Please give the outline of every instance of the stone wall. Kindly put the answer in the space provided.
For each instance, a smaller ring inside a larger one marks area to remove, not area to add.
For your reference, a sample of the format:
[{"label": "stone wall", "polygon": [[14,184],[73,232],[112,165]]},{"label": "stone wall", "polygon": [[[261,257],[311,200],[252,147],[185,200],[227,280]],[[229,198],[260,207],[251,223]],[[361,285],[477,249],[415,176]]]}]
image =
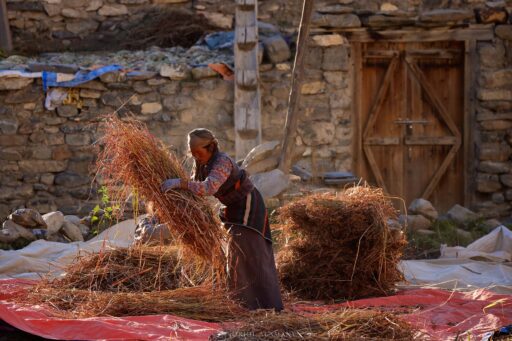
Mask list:
[{"label": "stone wall", "polygon": [[[177,153],[184,157],[186,150],[186,133],[197,126],[208,127],[216,133],[223,150],[234,156],[233,82],[226,81],[206,67],[188,67],[181,64],[179,73],[174,66],[161,67],[160,72],[146,71],[134,76],[124,73],[108,73],[95,80],[69,90],[75,96],[73,100],[59,106],[54,110],[47,110],[44,105],[45,97],[40,79],[0,77],[0,216],[2,220],[13,208],[26,207],[34,208],[43,213],[59,209],[66,214],[86,214],[95,204],[97,185],[92,182],[94,173],[90,171],[99,148],[95,143],[102,136],[101,117],[117,110],[122,117],[130,114],[147,124],[150,130],[168,145],[174,146]],[[300,163],[311,171],[313,163],[315,171],[346,170],[350,163],[350,96],[350,76],[347,65],[338,59],[342,55],[348,61],[348,50],[338,35],[335,40],[313,41],[307,62],[308,68],[301,105],[302,117],[297,144],[306,146],[306,152]],[[263,141],[281,140],[284,128],[291,74],[291,63],[261,64],[262,108]]]}]

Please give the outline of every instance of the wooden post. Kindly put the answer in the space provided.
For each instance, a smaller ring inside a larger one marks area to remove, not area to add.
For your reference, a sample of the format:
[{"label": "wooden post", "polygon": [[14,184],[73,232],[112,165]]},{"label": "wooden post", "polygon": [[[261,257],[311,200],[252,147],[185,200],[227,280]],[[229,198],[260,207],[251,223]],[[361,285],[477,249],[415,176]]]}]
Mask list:
[{"label": "wooden post", "polygon": [[313,8],[314,0],[304,0],[297,44],[297,49],[294,62],[292,77],[292,81],[285,127],[285,133],[282,146],[279,165],[278,168],[286,174],[289,173],[292,161],[293,151],[298,123],[298,108],[301,92],[301,88],[304,71],[304,64],[303,62],[308,43],[309,33],[309,27],[311,15]]},{"label": "wooden post", "polygon": [[7,12],[6,4],[6,0],[0,0],[0,49],[7,51],[12,51],[12,42]]},{"label": "wooden post", "polygon": [[234,46],[235,66],[235,94],[234,109],[235,139],[236,159],[239,160],[244,158],[251,149],[261,143],[261,103],[259,85],[258,41],[257,14],[257,0],[236,0],[237,6],[235,16],[235,42]]}]

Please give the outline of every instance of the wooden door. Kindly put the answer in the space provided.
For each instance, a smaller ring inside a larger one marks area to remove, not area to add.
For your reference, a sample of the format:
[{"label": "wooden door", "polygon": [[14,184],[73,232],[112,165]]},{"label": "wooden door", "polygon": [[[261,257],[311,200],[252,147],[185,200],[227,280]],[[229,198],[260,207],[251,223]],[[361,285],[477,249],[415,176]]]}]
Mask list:
[{"label": "wooden door", "polygon": [[430,200],[439,210],[446,210],[457,203],[464,204],[464,166],[463,153],[461,149],[464,124],[464,44],[456,42],[431,42],[427,43],[363,43],[360,52],[360,71],[359,88],[355,95],[359,97],[359,109],[357,143],[359,150],[358,163],[355,167],[358,174],[371,183],[383,188],[389,195],[396,196],[404,199],[406,206],[415,198],[424,198]]}]

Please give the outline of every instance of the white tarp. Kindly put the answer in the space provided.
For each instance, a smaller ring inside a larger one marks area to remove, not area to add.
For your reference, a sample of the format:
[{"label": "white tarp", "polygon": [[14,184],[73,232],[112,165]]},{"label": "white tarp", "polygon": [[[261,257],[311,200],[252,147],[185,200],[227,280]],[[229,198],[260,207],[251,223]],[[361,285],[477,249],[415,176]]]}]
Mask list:
[{"label": "white tarp", "polygon": [[38,279],[43,275],[50,273],[54,276],[57,276],[63,272],[63,268],[72,262],[79,253],[94,253],[106,248],[124,248],[129,247],[134,241],[135,220],[126,220],[111,227],[92,239],[86,242],[62,243],[39,240],[33,242],[24,248],[19,250],[7,251],[0,250],[0,279],[11,278],[17,278]]},{"label": "white tarp", "polygon": [[475,241],[466,247],[453,247],[441,246],[441,259],[429,260],[405,260],[400,262],[400,268],[408,282],[407,286],[427,286],[448,289],[472,290],[478,288],[487,288],[497,292],[512,294],[512,264],[511,260],[512,250],[512,232],[504,226],[499,226],[487,235]]}]

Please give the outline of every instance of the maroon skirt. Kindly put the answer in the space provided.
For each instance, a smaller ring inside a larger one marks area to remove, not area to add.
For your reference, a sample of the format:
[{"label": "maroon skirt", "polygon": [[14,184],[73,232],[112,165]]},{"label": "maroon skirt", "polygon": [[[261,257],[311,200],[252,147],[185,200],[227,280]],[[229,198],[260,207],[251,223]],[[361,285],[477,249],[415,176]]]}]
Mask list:
[{"label": "maroon skirt", "polygon": [[221,217],[231,236],[228,248],[228,259],[227,266],[229,286],[231,291],[238,300],[249,309],[274,309],[278,311],[283,309],[279,283],[272,246],[271,234],[266,210],[262,196],[257,189],[253,189],[247,196],[245,200],[226,207]]}]

